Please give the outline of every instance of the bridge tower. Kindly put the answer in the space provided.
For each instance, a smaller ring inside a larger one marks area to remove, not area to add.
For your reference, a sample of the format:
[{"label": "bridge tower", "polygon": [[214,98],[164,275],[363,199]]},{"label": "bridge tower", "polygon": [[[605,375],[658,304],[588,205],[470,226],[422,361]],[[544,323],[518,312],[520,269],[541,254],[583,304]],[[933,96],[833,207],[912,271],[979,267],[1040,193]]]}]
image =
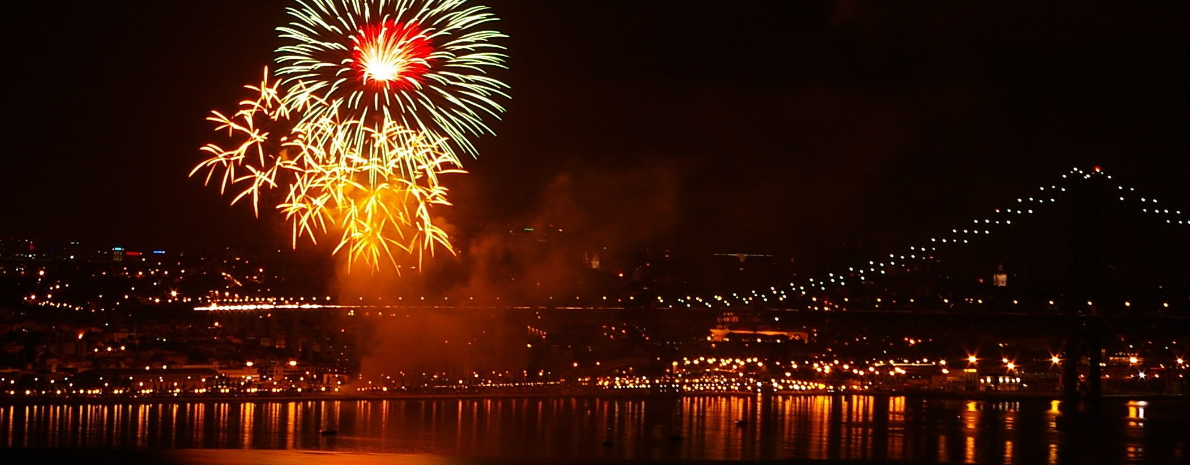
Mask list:
[{"label": "bridge tower", "polygon": [[1070,294],[1066,301],[1067,322],[1067,335],[1062,354],[1062,385],[1065,400],[1073,401],[1084,399],[1095,402],[1100,399],[1102,391],[1102,363],[1103,341],[1106,331],[1100,315],[1103,282],[1102,225],[1102,210],[1104,191],[1104,176],[1098,167],[1087,179],[1076,179],[1072,186],[1072,220],[1070,234],[1071,249]]}]

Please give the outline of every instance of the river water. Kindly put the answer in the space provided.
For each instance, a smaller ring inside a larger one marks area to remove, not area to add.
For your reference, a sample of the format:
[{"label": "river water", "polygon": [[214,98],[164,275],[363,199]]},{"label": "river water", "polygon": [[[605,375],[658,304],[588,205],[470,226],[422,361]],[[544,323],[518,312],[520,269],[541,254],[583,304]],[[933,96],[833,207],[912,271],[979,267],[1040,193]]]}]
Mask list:
[{"label": "river water", "polygon": [[625,459],[664,462],[736,460],[873,461],[932,463],[1064,464],[1069,463],[1190,463],[1190,403],[1178,399],[1105,401],[1098,415],[1063,414],[1060,402],[1046,400],[982,401],[891,396],[760,396],[656,397],[592,397],[382,400],[223,401],[127,404],[0,406],[0,454],[33,460],[58,454],[121,453],[120,458],[162,453],[168,463],[262,463],[262,457],[290,457],[277,463],[362,463],[364,457],[402,456],[435,463],[432,459],[548,463],[559,461],[599,462]]}]

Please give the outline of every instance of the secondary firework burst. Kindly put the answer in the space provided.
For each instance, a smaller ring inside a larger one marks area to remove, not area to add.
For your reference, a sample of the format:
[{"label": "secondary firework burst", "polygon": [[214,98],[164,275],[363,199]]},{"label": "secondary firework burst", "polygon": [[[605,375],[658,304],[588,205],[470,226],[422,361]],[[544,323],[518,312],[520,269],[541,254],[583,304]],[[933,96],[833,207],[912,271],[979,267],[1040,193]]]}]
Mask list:
[{"label": "secondary firework burst", "polygon": [[419,259],[441,247],[452,252],[448,234],[434,221],[434,209],[450,205],[446,189],[438,183],[442,176],[463,173],[457,151],[477,155],[469,138],[491,132],[483,120],[504,112],[495,99],[506,98],[506,85],[486,74],[490,69],[503,67],[503,48],[489,41],[505,36],[480,27],[496,19],[482,7],[467,7],[464,0],[300,0],[288,11],[295,21],[278,29],[283,39],[292,42],[278,50],[280,67],[275,75],[266,70],[260,85],[249,86],[255,97],[242,102],[234,115],[213,112],[209,120],[230,137],[230,144],[210,144],[202,149],[210,156],[192,170],[191,176],[205,172],[207,185],[218,179],[221,192],[234,194],[233,204],[249,198],[258,214],[261,203],[272,204],[291,222],[294,247],[302,237],[317,242],[324,234],[337,237],[336,253],[347,252],[350,262],[362,262],[375,269],[406,254]]},{"label": "secondary firework burst", "polygon": [[283,99],[275,83],[269,84],[267,73],[260,86],[248,86],[258,97],[241,103],[238,111],[230,116],[215,111],[208,119],[229,135],[231,145],[209,144],[202,149],[211,156],[192,170],[191,176],[205,171],[208,185],[217,178],[222,192],[234,192],[233,204],[249,198],[257,212],[263,197],[281,199],[276,206],[291,222],[293,246],[303,236],[316,243],[320,236],[337,232],[339,242],[334,252],[347,251],[351,262],[360,262],[375,268],[386,262],[396,263],[398,255],[413,254],[420,260],[425,252],[433,253],[437,246],[451,250],[448,235],[437,225],[432,214],[435,207],[448,206],[447,189],[439,184],[441,176],[463,173],[455,159],[444,150],[445,141],[422,132],[410,130],[390,121],[377,125],[357,121],[326,118],[296,122],[308,107],[327,103],[308,95],[301,99]]}]

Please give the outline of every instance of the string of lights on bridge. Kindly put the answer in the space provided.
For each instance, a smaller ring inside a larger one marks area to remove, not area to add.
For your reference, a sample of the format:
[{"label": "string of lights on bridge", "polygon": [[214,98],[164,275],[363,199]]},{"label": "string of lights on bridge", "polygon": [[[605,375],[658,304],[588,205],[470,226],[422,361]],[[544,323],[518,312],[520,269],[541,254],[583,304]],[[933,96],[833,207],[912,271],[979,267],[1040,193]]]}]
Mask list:
[{"label": "string of lights on bridge", "polygon": [[[983,237],[994,235],[1021,222],[1024,218],[1039,214],[1068,197],[1076,183],[1099,177],[1106,183],[1115,179],[1098,168],[1084,170],[1076,167],[1063,174],[1054,182],[1031,189],[1028,194],[1009,200],[1006,206],[994,209],[991,215],[972,219],[910,246],[898,253],[891,253],[879,259],[848,267],[846,271],[832,272],[791,282],[786,286],[775,286],[725,295],[705,296],[689,295],[677,298],[655,297],[659,305],[674,308],[763,305],[771,305],[797,298],[809,299],[807,310],[842,310],[848,302],[846,296],[836,302],[822,294],[832,289],[867,282],[914,263],[924,263],[936,260],[936,256],[949,248],[969,245]],[[1105,185],[1105,200],[1115,200],[1137,207],[1139,211],[1169,225],[1190,226],[1190,216],[1181,210],[1169,208],[1158,199],[1134,188],[1113,182]],[[207,299],[210,307],[199,307],[200,310],[229,309],[249,310],[326,308],[347,306],[331,304],[328,296],[325,303],[319,298],[276,298],[264,299],[226,295]],[[47,294],[46,299],[37,301],[38,305],[85,310],[80,307],[52,301]],[[417,304],[429,304],[424,296]],[[877,308],[882,299],[876,298]],[[441,305],[450,301],[445,297]],[[399,306],[406,302],[395,302]]]},{"label": "string of lights on bridge", "polygon": [[[1076,167],[1061,176],[1061,181],[1037,187],[1035,195],[1018,197],[1011,208],[995,208],[993,216],[974,219],[962,226],[951,228],[949,232],[931,237],[926,245],[910,245],[907,252],[889,254],[886,259],[868,261],[866,265],[848,267],[848,273],[829,272],[826,276],[811,277],[801,282],[789,282],[787,293],[785,286],[710,297],[689,296],[673,299],[669,307],[699,307],[764,305],[787,300],[793,297],[810,297],[813,310],[843,310],[843,305],[810,295],[812,291],[825,292],[833,286],[847,287],[849,276],[853,284],[868,281],[870,275],[887,275],[890,270],[914,262],[933,260],[940,247],[967,245],[982,236],[991,236],[996,230],[1014,225],[1014,219],[1037,214],[1045,207],[1053,205],[1068,195],[1073,187],[1072,183],[1101,177],[1106,181],[1115,180],[1098,166],[1089,171]],[[1135,187],[1116,185],[1114,195],[1122,202],[1136,201],[1142,213],[1160,217],[1166,224],[1190,226],[1190,219],[1181,210],[1160,208],[1158,199],[1138,192]],[[657,301],[664,305],[668,301],[658,296]]]}]

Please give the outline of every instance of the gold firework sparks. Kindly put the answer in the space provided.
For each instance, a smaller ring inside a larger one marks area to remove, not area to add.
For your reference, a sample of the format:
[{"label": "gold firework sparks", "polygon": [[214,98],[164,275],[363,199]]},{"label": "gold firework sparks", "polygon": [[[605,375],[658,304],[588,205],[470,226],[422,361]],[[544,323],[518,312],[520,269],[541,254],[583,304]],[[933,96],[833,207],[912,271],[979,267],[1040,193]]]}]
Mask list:
[{"label": "gold firework sparks", "polygon": [[435,207],[448,206],[447,189],[439,184],[440,176],[463,173],[459,161],[444,148],[447,140],[403,127],[388,118],[374,124],[353,120],[340,121],[328,117],[295,121],[308,103],[326,104],[307,94],[287,98],[279,92],[277,82],[269,83],[267,70],[261,85],[247,87],[259,97],[241,102],[239,110],[230,117],[215,111],[208,119],[232,138],[229,146],[210,144],[202,149],[211,156],[192,170],[192,176],[205,170],[208,185],[218,175],[222,193],[235,188],[233,204],[250,197],[255,211],[269,190],[280,189],[286,194],[277,206],[291,224],[293,245],[303,236],[316,243],[320,235],[337,234],[339,242],[334,252],[347,251],[351,263],[361,262],[375,269],[385,262],[397,263],[397,252],[415,255],[420,263],[426,251],[432,254],[440,247],[453,253],[447,233],[437,225],[432,215]]}]

